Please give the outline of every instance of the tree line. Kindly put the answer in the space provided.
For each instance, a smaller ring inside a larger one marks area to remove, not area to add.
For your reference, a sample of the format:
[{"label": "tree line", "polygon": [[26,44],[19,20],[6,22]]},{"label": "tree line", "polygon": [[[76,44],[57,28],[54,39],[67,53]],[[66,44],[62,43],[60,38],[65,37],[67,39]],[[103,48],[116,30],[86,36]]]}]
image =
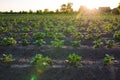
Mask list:
[{"label": "tree line", "polygon": [[20,14],[49,14],[58,13],[56,14],[63,13],[70,14],[74,13],[89,14],[120,14],[120,2],[118,5],[118,7],[117,7],[113,9],[112,9],[109,7],[99,7],[97,10],[96,8],[91,10],[89,9],[85,6],[84,5],[80,6],[81,7],[77,10],[79,11],[73,11],[75,10],[71,7],[73,7],[73,3],[70,2],[66,4],[62,4],[60,9],[56,9],[56,11],[51,11],[47,8],[43,10],[39,10],[35,11],[35,12],[31,10],[27,11],[23,11],[15,12],[12,10],[11,10],[8,12],[0,12],[0,13],[11,14],[17,14],[15,13]]}]

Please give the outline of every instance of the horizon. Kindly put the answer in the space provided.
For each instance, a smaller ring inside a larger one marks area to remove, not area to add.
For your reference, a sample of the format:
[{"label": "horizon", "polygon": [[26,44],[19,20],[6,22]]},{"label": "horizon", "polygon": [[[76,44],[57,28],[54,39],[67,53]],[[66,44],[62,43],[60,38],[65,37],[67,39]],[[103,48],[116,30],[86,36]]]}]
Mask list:
[{"label": "horizon", "polygon": [[97,9],[100,7],[110,7],[112,9],[117,7],[120,2],[119,0],[100,0],[102,1],[96,0],[88,0],[90,1],[84,0],[85,1],[79,0],[81,1],[75,0],[54,0],[50,1],[44,0],[33,0],[35,1],[31,0],[20,0],[22,1],[18,0],[1,0],[0,7],[0,11],[9,11],[11,10],[15,12],[22,11],[26,11],[33,10],[31,11],[41,10],[43,11],[45,9],[49,9],[51,11],[55,11],[56,9],[60,9],[62,4],[67,4],[68,2],[72,2],[73,4],[73,8],[74,10],[78,10],[79,9],[81,5],[83,5],[89,8],[90,9],[96,8]]}]

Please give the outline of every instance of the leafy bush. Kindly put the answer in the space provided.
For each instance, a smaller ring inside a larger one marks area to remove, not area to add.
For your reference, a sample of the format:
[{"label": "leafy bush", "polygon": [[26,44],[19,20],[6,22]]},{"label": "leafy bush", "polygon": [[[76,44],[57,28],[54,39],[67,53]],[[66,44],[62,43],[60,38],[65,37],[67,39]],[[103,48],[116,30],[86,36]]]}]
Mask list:
[{"label": "leafy bush", "polygon": [[114,59],[114,57],[107,54],[106,54],[104,58],[104,64],[107,65],[115,63],[114,62],[115,57]]},{"label": "leafy bush", "polygon": [[14,45],[18,42],[14,39],[10,37],[7,38],[4,38],[1,43],[3,46]]},{"label": "leafy bush", "polygon": [[113,34],[113,38],[116,38],[114,39],[120,40],[120,31],[115,31],[114,36]]},{"label": "leafy bush", "polygon": [[70,65],[75,65],[75,66],[79,64],[79,63],[82,59],[82,57],[78,55],[77,56],[74,52],[72,55],[71,53],[68,57],[68,61]]},{"label": "leafy bush", "polygon": [[52,46],[60,48],[62,48],[62,47],[64,43],[64,41],[62,40],[56,39],[52,41],[51,42]]},{"label": "leafy bush", "polygon": [[12,62],[13,60],[13,56],[10,54],[6,55],[8,54],[4,54],[3,53],[2,58],[1,60],[6,63]]},{"label": "leafy bush", "polygon": [[24,39],[19,42],[19,43],[23,45],[24,46],[28,45],[29,43],[30,42],[26,39]]},{"label": "leafy bush", "polygon": [[38,39],[40,40],[37,40],[34,42],[35,44],[40,46],[46,43],[43,39]]},{"label": "leafy bush", "polygon": [[33,34],[33,38],[37,40],[39,39],[43,39],[45,37],[45,33],[39,32]]}]

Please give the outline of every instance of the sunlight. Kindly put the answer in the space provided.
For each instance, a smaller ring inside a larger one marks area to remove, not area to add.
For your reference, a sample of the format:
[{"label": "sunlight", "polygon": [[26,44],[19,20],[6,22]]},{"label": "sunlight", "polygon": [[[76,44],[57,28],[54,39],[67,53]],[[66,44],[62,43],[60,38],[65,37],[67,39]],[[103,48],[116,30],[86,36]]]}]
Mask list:
[{"label": "sunlight", "polygon": [[99,8],[97,7],[99,6],[97,6],[93,4],[93,5],[88,4],[85,6],[89,9]]},{"label": "sunlight", "polygon": [[108,0],[110,1],[106,0],[52,0],[54,1],[48,0],[34,0],[36,1],[32,0],[11,0],[13,1],[9,0],[2,0],[0,3],[0,11],[7,11],[12,10],[17,11],[24,10],[29,11],[30,9],[34,11],[38,10],[39,9],[43,10],[47,8],[49,8],[49,10],[53,10],[60,9],[61,5],[65,3],[66,5],[68,2],[72,2],[73,4],[73,8],[74,10],[78,10],[81,5],[83,5],[89,8],[90,9],[97,8],[103,6],[101,7],[110,6],[112,8],[118,7],[117,6],[120,1],[120,0]]},{"label": "sunlight", "polygon": [[92,9],[97,8],[99,7],[99,3],[98,5],[97,2],[93,0],[89,0],[91,1],[85,1],[83,5],[85,5],[88,9]]}]

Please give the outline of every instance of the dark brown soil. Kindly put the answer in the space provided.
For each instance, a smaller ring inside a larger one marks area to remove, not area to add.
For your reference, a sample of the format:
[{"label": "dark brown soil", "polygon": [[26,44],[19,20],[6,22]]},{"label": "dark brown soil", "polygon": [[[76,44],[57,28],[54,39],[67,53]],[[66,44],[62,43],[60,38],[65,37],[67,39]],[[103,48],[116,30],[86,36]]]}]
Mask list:
[{"label": "dark brown soil", "polygon": [[[0,80],[120,80],[120,62],[119,64],[120,58],[120,49],[118,48],[110,48],[112,49],[104,48],[97,48],[95,49],[91,47],[82,46],[78,48],[79,47],[74,48],[76,47],[65,46],[62,48],[54,48],[48,45],[46,46],[42,46],[40,47],[32,45],[28,45],[30,46],[10,46],[6,47],[0,46],[0,56],[1,58],[2,54],[12,54],[15,59],[15,62],[9,65],[10,64],[2,64],[4,63],[0,62]],[[38,54],[39,52],[45,56],[48,56],[53,59],[54,59],[54,64],[44,71],[42,73],[36,70],[36,68],[32,65],[30,63],[31,60],[34,55]],[[83,58],[83,59],[80,66],[75,67],[70,66],[64,61],[66,60],[68,55],[72,53],[75,53],[82,56]],[[106,53],[107,54],[114,56],[118,61],[118,62],[112,65],[106,66],[103,63],[103,59]],[[33,79],[33,75],[35,78],[37,79]]]}]

